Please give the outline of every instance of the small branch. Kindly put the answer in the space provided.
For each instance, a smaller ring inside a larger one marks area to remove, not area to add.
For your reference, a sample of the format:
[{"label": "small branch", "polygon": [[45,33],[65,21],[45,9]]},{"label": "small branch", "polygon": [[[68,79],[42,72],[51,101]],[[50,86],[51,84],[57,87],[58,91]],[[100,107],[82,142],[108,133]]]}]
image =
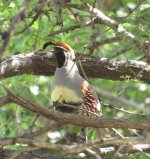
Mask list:
[{"label": "small branch", "polygon": [[96,18],[98,22],[102,24],[102,23],[108,26],[114,30],[118,32],[117,33],[124,35],[125,35],[130,38],[133,39],[134,37],[134,35],[133,34],[126,31],[126,29],[121,26],[122,25],[118,23],[113,20],[107,16],[99,10],[95,8],[94,8],[90,5],[87,3],[88,4],[84,4],[84,10],[89,11],[87,12],[93,13],[97,16]]},{"label": "small branch", "polygon": [[96,22],[97,20],[97,23],[101,24],[105,24],[105,25],[110,27],[110,28],[114,30],[119,34],[126,35],[128,38],[133,39],[136,37],[131,33],[129,32],[124,28],[123,27],[122,25],[116,22],[104,14],[104,13],[97,9],[87,3],[81,4],[83,5],[69,4],[61,4],[63,3],[59,4],[60,6],[68,8],[73,8],[86,11],[92,14],[95,14],[96,15],[95,20]]},{"label": "small branch", "polygon": [[135,113],[124,109],[122,108],[118,108],[110,104],[103,103],[104,106],[112,110],[115,110],[120,112],[121,111],[125,113],[127,113],[131,115],[138,115],[142,117],[143,116],[150,116],[150,114],[149,114]]},{"label": "small branch", "polygon": [[8,103],[12,102],[11,101],[9,97],[9,95],[7,95],[3,97],[0,97],[0,107],[1,107],[7,104]]},{"label": "small branch", "polygon": [[143,1],[139,1],[135,8],[132,8],[134,9],[130,11],[127,16],[126,16],[122,19],[125,19],[135,12],[144,2],[146,0],[141,0]]},{"label": "small branch", "polygon": [[17,143],[23,144],[27,144],[27,145],[41,148],[45,148],[51,150],[63,151],[71,153],[77,153],[85,151],[87,148],[92,147],[99,147],[101,145],[108,145],[112,144],[117,145],[128,144],[130,143],[134,145],[137,144],[150,144],[150,141],[146,140],[143,139],[145,138],[140,138],[127,137],[123,138],[104,138],[98,141],[93,142],[89,142],[85,144],[77,145],[69,145],[59,144],[55,144],[38,141],[33,139],[21,138],[8,138],[0,139],[0,146],[13,145],[15,145]]},{"label": "small branch", "polygon": [[55,123],[49,126],[44,127],[32,132],[25,133],[24,135],[18,137],[25,138],[31,138],[36,137],[45,133],[49,131],[57,128],[63,125],[59,123]]},{"label": "small branch", "polygon": [[134,129],[139,129],[150,130],[150,126],[149,121],[136,121],[128,119],[121,119],[105,118],[97,117],[93,118],[89,117],[85,117],[74,114],[65,113],[50,111],[43,107],[41,107],[36,104],[21,97],[15,94],[11,91],[7,89],[6,90],[12,102],[17,104],[27,109],[44,117],[48,119],[60,122],[64,124],[73,124],[78,125],[84,127],[104,128],[120,128],[125,129],[129,128]]},{"label": "small branch", "polygon": [[61,7],[57,6],[56,7],[56,25],[63,26],[63,21],[61,15],[61,11],[62,13]]},{"label": "small branch", "polygon": [[149,115],[150,113],[150,111],[148,109],[144,108],[144,104],[142,103],[136,103],[136,102],[131,100],[131,101],[128,99],[123,98],[123,97],[112,95],[113,94],[109,92],[100,88],[96,87],[94,87],[94,88],[99,95],[102,96],[108,97],[110,99],[117,102],[118,103],[123,106],[125,106],[129,108],[130,108],[132,107],[137,109],[138,110],[139,110],[145,114],[142,115],[146,114],[144,115]]},{"label": "small branch", "polygon": [[3,37],[4,41],[2,46],[0,48],[0,59],[1,59],[4,52],[7,47],[8,44],[10,39],[13,32],[17,26],[19,22],[23,16],[27,8],[31,1],[32,0],[25,0],[23,4],[23,5],[20,10],[16,15],[10,26],[8,30],[4,32],[6,33],[3,34]]},{"label": "small branch", "polygon": [[93,41],[92,45],[90,44],[86,46],[88,49],[94,48],[94,49],[102,45],[113,43],[118,42],[124,38],[120,35],[118,35],[118,36],[105,39],[106,40],[94,41]]},{"label": "small branch", "polygon": [[16,35],[23,33],[26,29],[29,29],[27,28],[31,27],[41,14],[41,13],[43,6],[41,5],[39,9],[38,7],[38,10],[32,19],[32,21],[28,24],[25,26],[26,27],[21,30],[13,34]]},{"label": "small branch", "polygon": [[[147,63],[138,61],[128,60],[127,61],[123,60],[119,60],[103,58],[96,58],[84,55],[77,54],[76,58],[80,57],[80,58],[84,71],[88,77],[94,77],[106,79],[117,80],[133,79],[137,79],[145,82],[146,83],[150,83],[150,67]],[[3,79],[9,77],[25,74],[44,75],[53,75],[55,71],[56,67],[56,60],[52,52],[35,51],[30,53],[24,54],[15,55],[11,57],[4,59],[3,60],[0,64],[0,79]],[[78,65],[79,70],[80,68],[80,67],[79,63]],[[81,73],[82,75],[82,71],[80,70]]]},{"label": "small branch", "polygon": [[121,55],[134,48],[135,47],[131,46],[127,48],[121,50],[116,53],[114,53],[116,54],[112,56],[112,58],[116,58],[116,57]]},{"label": "small branch", "polygon": [[54,31],[51,33],[46,36],[49,36],[50,37],[60,33],[69,32],[69,31],[81,28],[81,25],[77,24],[77,25],[70,26],[65,28],[59,29],[61,30]]},{"label": "small branch", "polygon": [[93,20],[92,18],[92,20],[87,22],[83,24],[84,23],[80,24],[74,25],[64,28],[60,29],[61,30],[54,31],[51,33],[46,36],[49,36],[50,37],[60,33],[68,32],[72,30],[75,30],[81,28],[90,26],[94,24],[98,24],[97,23],[94,18]]},{"label": "small branch", "polygon": [[[28,155],[28,158],[34,158],[36,155],[36,159],[38,156],[38,159],[47,159],[54,158],[55,155],[55,159],[60,159],[60,154],[57,153],[59,152],[53,153],[55,152],[51,153],[52,152],[47,149],[38,149],[40,148],[33,150],[33,148],[29,151],[27,151],[27,148],[22,150],[24,150],[24,153],[19,157],[26,158],[27,158]],[[114,147],[112,146],[110,147],[103,147],[99,148],[99,150],[98,154],[102,157],[108,156],[109,154],[109,156],[115,154],[118,149],[118,147]],[[1,149],[0,150],[1,157],[3,157],[3,159],[6,159],[11,158],[9,157],[13,155],[13,154],[18,153],[18,149],[17,151],[13,150]],[[125,146],[120,152],[122,154],[126,154],[124,153],[128,154],[140,152],[133,146]],[[149,153],[150,151],[150,145],[146,144],[137,144],[139,145],[135,145],[138,146],[140,150],[141,148],[141,151]],[[88,159],[92,159],[94,157],[85,157]],[[65,159],[69,159],[69,158],[64,156],[63,158]],[[45,154],[43,155],[40,154]]]},{"label": "small branch", "polygon": [[98,153],[93,150],[89,148],[88,148],[84,151],[86,152],[97,159],[101,159],[101,158]]}]

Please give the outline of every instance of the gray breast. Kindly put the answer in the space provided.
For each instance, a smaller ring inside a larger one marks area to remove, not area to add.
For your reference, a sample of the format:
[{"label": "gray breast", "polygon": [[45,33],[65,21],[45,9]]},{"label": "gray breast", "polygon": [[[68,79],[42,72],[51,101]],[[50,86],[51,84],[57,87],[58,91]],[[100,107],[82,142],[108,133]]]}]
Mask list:
[{"label": "gray breast", "polygon": [[68,88],[72,90],[74,90],[75,93],[80,97],[82,97],[82,94],[81,87],[84,79],[81,77],[78,71],[77,65],[72,62],[70,65],[64,66],[61,68],[57,68],[55,73],[53,82],[52,87],[53,90],[56,86],[63,86]]}]

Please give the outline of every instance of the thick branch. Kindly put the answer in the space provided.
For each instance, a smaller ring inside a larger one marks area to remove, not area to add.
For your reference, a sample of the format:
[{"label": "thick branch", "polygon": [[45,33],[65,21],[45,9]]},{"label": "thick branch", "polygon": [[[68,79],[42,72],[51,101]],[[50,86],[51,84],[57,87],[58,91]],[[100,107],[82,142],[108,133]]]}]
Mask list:
[{"label": "thick branch", "polygon": [[57,113],[53,111],[48,111],[46,108],[38,106],[38,105],[23,98],[15,94],[11,91],[7,89],[7,92],[11,101],[14,103],[18,104],[23,107],[48,119],[54,120],[60,122],[64,124],[75,124],[83,127],[87,127],[104,128],[126,128],[137,129],[141,129],[150,130],[150,126],[149,121],[136,121],[127,119],[123,119],[103,118],[99,117],[95,118],[79,116],[75,114],[63,113],[57,112]]},{"label": "thick branch", "polygon": [[[104,58],[96,58],[88,56],[82,55],[82,57],[80,57],[83,68],[85,72],[88,77],[95,77],[113,80],[135,79],[138,79],[147,83],[150,83],[150,66],[144,62],[128,60],[129,61],[122,60],[118,61],[110,59]],[[52,52],[45,52],[39,51],[37,52],[32,52],[27,54],[23,54],[15,55],[11,57],[4,59],[0,64],[0,79],[23,74],[47,75],[53,75],[56,68],[56,61],[53,56]],[[77,60],[78,58],[81,55],[77,55]]]}]

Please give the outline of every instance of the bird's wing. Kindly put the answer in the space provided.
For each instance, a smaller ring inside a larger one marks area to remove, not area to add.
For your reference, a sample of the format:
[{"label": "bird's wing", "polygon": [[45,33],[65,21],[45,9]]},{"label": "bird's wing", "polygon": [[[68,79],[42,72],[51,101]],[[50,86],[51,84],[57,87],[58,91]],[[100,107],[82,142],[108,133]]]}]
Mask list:
[{"label": "bird's wing", "polygon": [[84,104],[85,104],[87,109],[93,113],[98,114],[96,115],[101,115],[101,105],[96,93],[93,88],[91,88],[90,84],[85,80],[84,79],[82,86],[82,91],[84,99]]}]

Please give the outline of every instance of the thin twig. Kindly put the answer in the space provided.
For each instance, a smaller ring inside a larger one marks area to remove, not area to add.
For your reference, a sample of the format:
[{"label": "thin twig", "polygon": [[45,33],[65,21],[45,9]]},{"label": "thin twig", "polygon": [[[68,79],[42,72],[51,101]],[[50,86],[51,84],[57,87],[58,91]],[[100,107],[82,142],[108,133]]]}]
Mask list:
[{"label": "thin twig", "polygon": [[122,108],[121,109],[116,107],[111,104],[103,103],[104,106],[110,108],[108,109],[113,109],[119,111],[123,111],[121,112],[127,113],[133,115],[147,116],[149,116],[150,114],[136,113],[126,110]]},{"label": "thin twig", "polygon": [[20,136],[17,137],[24,138],[33,138],[41,135],[51,130],[53,130],[57,128],[60,128],[62,125],[62,123],[57,123],[56,121],[56,123],[49,125],[51,126],[46,126],[35,131],[26,133]]},{"label": "thin twig", "polygon": [[43,148],[49,149],[52,150],[62,150],[66,152],[73,153],[77,153],[85,151],[87,148],[92,147],[97,147],[101,145],[117,144],[121,145],[124,144],[128,144],[130,143],[134,145],[137,144],[150,144],[150,141],[148,140],[144,140],[144,138],[134,137],[126,137],[122,138],[118,137],[120,138],[104,138],[100,140],[92,142],[89,142],[85,144],[77,145],[72,145],[56,144],[52,144],[44,142],[41,142],[36,140],[24,138],[6,138],[0,139],[0,145],[2,146],[11,145],[15,145],[16,143],[27,144],[30,146],[38,147]]},{"label": "thin twig", "polygon": [[[35,158],[35,156],[41,159],[45,159],[46,156],[46,159],[53,158],[54,158],[55,155],[55,158],[60,158],[60,154],[58,152],[54,153],[54,155],[48,150],[43,149],[35,147],[34,149],[32,146],[31,151],[26,150],[23,146],[24,151],[20,156],[18,155],[20,158],[25,158],[27,156],[31,158]],[[99,152],[98,150],[98,156],[99,154],[102,158],[104,157],[111,156],[117,151],[118,147],[116,146],[110,146],[112,147],[108,146],[110,147],[104,147],[98,148]],[[120,152],[122,154],[133,154],[139,152],[135,147],[126,145]],[[18,150],[11,150],[5,149],[1,149],[1,153],[5,156],[8,156],[9,158],[14,154],[18,152]],[[146,144],[138,144],[137,146],[144,152],[145,152],[149,153],[150,151],[150,145]],[[63,158],[66,159],[68,158],[64,156]],[[45,155],[40,155],[43,154]]]},{"label": "thin twig", "polygon": [[0,48],[0,59],[1,59],[5,50],[6,49],[10,39],[14,31],[22,17],[23,17],[26,10],[31,1],[32,0],[25,0],[23,4],[23,5],[19,11],[16,15],[14,19],[10,25],[10,26],[7,31],[5,31],[4,35],[3,33],[3,37],[4,41],[3,44]]},{"label": "thin twig", "polygon": [[97,159],[101,159],[101,158],[96,151],[93,150],[89,148],[85,149],[85,151],[86,152]]}]

